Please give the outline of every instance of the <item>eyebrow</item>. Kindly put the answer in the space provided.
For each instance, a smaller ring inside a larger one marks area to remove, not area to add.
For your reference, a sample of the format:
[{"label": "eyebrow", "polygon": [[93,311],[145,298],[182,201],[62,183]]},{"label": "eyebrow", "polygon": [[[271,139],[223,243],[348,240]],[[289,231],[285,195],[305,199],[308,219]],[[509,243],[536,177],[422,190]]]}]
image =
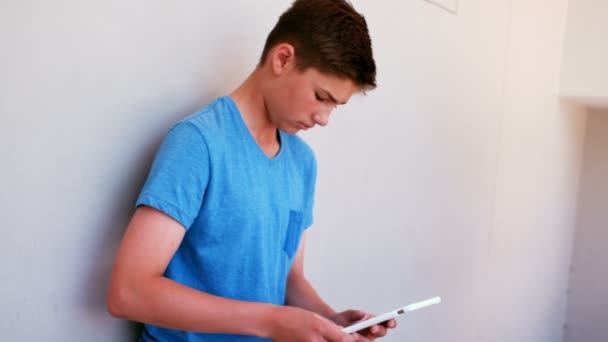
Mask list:
[{"label": "eyebrow", "polygon": [[340,102],[334,98],[332,94],[328,91],[322,88],[319,89],[327,94],[326,95],[330,98],[330,100],[333,102],[340,105],[344,105],[348,102]]}]

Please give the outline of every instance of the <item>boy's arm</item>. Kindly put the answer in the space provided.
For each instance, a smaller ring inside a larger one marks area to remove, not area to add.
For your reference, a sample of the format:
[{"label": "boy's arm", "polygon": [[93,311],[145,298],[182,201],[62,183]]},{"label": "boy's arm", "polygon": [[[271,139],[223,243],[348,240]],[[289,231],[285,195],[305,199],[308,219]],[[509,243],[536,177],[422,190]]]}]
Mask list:
[{"label": "boy's arm", "polygon": [[286,305],[293,306],[317,313],[326,318],[332,319],[336,316],[336,312],[320,297],[316,291],[304,276],[304,255],[306,235],[306,230],[303,235],[294,260],[288,276],[286,292]]},{"label": "boy's arm", "polygon": [[[151,207],[141,206],[136,210],[124,236],[117,254],[110,281],[107,304],[109,312],[114,316],[170,328],[189,331],[226,332],[259,336],[265,336],[274,310],[274,306],[235,301],[210,295],[178,283],[163,276],[164,271],[185,235],[185,228],[171,217]],[[243,324],[235,324],[236,320]]]},{"label": "boy's arm", "polygon": [[[286,305],[295,306],[321,315],[333,321],[337,324],[344,327],[348,326],[358,321],[373,317],[373,315],[360,310],[348,310],[337,313],[320,297],[316,291],[304,276],[304,255],[306,232],[304,232],[298,250],[288,277],[286,292]],[[359,332],[361,338],[357,341],[372,341],[387,334],[387,328],[396,328],[396,321],[393,319],[387,322],[376,325]]]},{"label": "boy's arm", "polygon": [[110,281],[107,304],[110,313],[117,317],[185,331],[250,335],[279,340],[284,340],[287,336],[294,340],[315,340],[322,337],[330,341],[343,341],[347,335],[343,334],[335,324],[312,313],[300,309],[257,303],[232,300],[208,294],[178,283],[163,276],[164,271],[185,235],[184,227],[166,214],[147,206],[141,206],[136,211],[128,227],[117,254]]}]

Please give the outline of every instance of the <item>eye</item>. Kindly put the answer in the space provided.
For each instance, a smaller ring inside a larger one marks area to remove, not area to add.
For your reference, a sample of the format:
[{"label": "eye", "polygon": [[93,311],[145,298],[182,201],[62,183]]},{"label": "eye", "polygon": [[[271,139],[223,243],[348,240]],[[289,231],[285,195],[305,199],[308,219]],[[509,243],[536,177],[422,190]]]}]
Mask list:
[{"label": "eye", "polygon": [[320,96],[319,95],[319,94],[315,92],[315,96],[316,100],[320,101],[321,102],[325,102],[328,100],[326,99],[325,99]]}]

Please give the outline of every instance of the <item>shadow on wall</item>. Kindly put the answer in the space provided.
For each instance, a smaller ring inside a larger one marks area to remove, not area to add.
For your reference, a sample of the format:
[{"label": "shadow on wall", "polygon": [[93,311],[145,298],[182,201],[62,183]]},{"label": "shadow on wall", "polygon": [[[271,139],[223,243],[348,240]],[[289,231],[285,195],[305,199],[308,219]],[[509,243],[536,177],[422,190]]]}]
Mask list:
[{"label": "shadow on wall", "polygon": [[[263,46],[256,47],[234,44],[229,42],[249,40],[244,31],[243,36],[221,37],[222,47],[215,49],[203,49],[199,52],[201,61],[199,70],[185,70],[183,74],[171,76],[189,79],[194,72],[200,81],[193,83],[184,82],[181,89],[168,87],[160,89],[161,96],[157,96],[148,103],[133,103],[126,113],[114,114],[118,117],[116,131],[125,132],[108,144],[112,150],[114,164],[105,166],[105,170],[96,170],[96,176],[104,175],[109,187],[97,202],[92,215],[101,219],[91,223],[91,228],[97,235],[94,241],[90,241],[91,249],[88,253],[91,258],[85,262],[83,280],[79,298],[87,315],[93,318],[95,324],[122,340],[137,341],[142,325],[138,323],[115,319],[108,314],[106,306],[107,290],[111,271],[116,253],[127,226],[135,210],[134,205],[144,183],[157,150],[169,129],[179,120],[193,113],[218,97],[236,88],[255,67]],[[132,126],[133,122],[141,122],[135,119],[140,119],[142,123]]]},{"label": "shadow on wall", "polygon": [[107,311],[106,301],[107,297],[107,289],[115,255],[128,224],[135,210],[136,200],[146,179],[154,157],[165,135],[174,123],[196,111],[202,106],[199,102],[207,103],[216,97],[207,95],[202,97],[185,109],[175,110],[158,120],[160,127],[149,127],[145,129],[137,128],[139,132],[131,132],[125,130],[128,134],[121,138],[122,142],[118,146],[128,146],[133,143],[131,139],[133,133],[149,134],[147,139],[140,139],[140,146],[131,150],[114,151],[118,154],[130,153],[132,158],[123,158],[128,161],[128,165],[123,165],[124,172],[116,175],[115,171],[116,165],[108,166],[108,170],[103,173],[112,178],[120,177],[115,183],[115,189],[107,189],[112,196],[105,203],[101,203],[94,209],[102,212],[95,216],[103,218],[98,222],[92,225],[92,229],[99,234],[96,242],[92,244],[94,248],[89,252],[91,257],[83,282],[81,297],[84,302],[85,311],[98,322],[104,322],[103,325],[118,325],[119,334],[130,341],[137,341],[143,324],[113,318]]},{"label": "shadow on wall", "polygon": [[110,192],[117,195],[109,204],[101,208],[104,214],[98,216],[106,218],[92,227],[100,234],[94,250],[90,252],[95,267],[90,267],[84,281],[82,294],[88,311],[93,313],[94,317],[104,316],[100,320],[110,320],[112,324],[120,325],[119,329],[122,336],[129,336],[129,341],[137,341],[142,327],[141,323],[117,320],[109,315],[106,304],[108,284],[116,252],[129,222],[135,210],[134,205],[140,190],[144,183],[155,153],[163,137],[155,136],[149,138],[142,148],[143,152],[136,155],[130,168],[131,172],[127,172],[121,177],[117,191]]}]

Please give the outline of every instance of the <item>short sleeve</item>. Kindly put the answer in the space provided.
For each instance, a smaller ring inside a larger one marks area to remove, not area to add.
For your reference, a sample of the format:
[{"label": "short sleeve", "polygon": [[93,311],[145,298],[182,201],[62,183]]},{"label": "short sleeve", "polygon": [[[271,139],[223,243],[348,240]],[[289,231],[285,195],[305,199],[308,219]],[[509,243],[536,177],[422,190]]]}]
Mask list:
[{"label": "short sleeve", "polygon": [[208,183],[210,166],[208,150],[204,138],[196,126],[187,122],[179,122],[167,134],[156,155],[145,183],[136,203],[136,207],[143,205],[149,206],[161,211],[175,219],[187,229],[189,228],[198,215]]}]

